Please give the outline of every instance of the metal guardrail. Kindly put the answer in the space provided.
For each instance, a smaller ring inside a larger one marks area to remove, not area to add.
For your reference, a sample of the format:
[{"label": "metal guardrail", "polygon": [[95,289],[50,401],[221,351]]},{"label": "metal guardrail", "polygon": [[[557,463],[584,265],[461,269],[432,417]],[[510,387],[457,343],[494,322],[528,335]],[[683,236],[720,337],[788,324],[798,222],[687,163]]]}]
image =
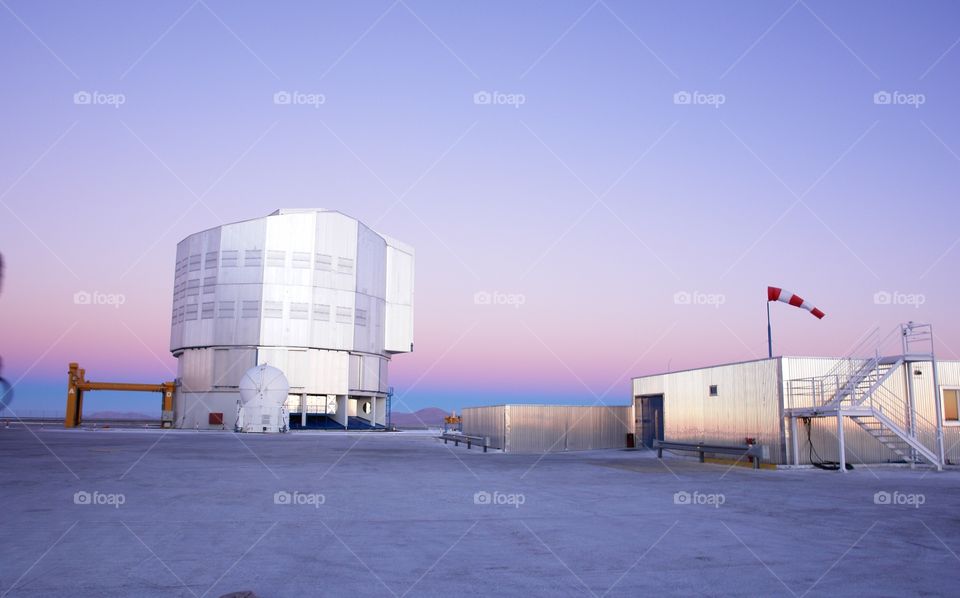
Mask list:
[{"label": "metal guardrail", "polygon": [[759,470],[764,448],[760,445],[742,445],[738,446],[730,445],[711,445],[700,443],[683,443],[654,440],[654,447],[657,451],[658,458],[662,459],[663,450],[675,450],[699,453],[699,460],[701,463],[705,462],[705,453],[738,455],[741,457],[753,457],[753,468]]},{"label": "metal guardrail", "polygon": [[487,452],[490,446],[489,437],[471,436],[462,434],[444,433],[439,438],[444,440],[444,444],[447,444],[450,440],[454,442],[456,447],[462,442],[467,443],[467,448],[470,449],[474,443],[482,446],[483,452]]}]

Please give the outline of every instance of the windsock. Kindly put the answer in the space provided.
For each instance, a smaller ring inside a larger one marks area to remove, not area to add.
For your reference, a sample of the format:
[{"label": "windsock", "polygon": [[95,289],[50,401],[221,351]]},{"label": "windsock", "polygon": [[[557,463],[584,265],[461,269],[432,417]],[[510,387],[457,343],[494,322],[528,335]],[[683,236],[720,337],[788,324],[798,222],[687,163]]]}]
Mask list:
[{"label": "windsock", "polygon": [[822,319],[825,313],[813,306],[798,295],[777,287],[768,286],[768,301],[778,301],[786,303],[792,306],[799,307],[807,310],[818,319]]}]

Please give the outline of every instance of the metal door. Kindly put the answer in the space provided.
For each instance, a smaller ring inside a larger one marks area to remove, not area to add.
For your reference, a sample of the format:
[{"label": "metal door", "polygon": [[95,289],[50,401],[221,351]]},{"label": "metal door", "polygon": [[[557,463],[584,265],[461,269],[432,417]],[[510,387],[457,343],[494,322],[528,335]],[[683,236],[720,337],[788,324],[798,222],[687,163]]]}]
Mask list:
[{"label": "metal door", "polygon": [[652,448],[654,439],[664,440],[663,401],[663,394],[638,397],[635,398],[636,430],[642,446]]}]

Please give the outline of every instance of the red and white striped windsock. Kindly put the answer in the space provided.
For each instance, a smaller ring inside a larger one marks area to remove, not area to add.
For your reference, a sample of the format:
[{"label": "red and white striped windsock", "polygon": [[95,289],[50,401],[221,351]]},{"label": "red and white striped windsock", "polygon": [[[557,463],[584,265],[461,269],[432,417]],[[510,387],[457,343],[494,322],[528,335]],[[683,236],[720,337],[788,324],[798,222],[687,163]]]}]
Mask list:
[{"label": "red and white striped windsock", "polygon": [[768,286],[768,301],[780,301],[796,307],[800,307],[806,310],[819,319],[823,318],[825,313],[813,306],[797,295],[789,291],[776,287]]}]

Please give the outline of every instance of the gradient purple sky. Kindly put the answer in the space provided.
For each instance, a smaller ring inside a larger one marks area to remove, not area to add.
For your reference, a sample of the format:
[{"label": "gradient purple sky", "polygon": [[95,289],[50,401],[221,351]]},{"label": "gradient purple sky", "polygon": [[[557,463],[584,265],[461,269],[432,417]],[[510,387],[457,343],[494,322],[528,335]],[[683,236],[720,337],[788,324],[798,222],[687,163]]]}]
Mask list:
[{"label": "gradient purple sky", "polygon": [[[175,244],[189,233],[290,206],[339,209],[417,248],[416,352],[390,364],[398,410],[518,402],[627,402],[630,376],[766,356],[764,289],[769,283],[796,291],[828,313],[824,321],[782,304],[774,305],[775,354],[843,355],[862,333],[911,319],[935,324],[940,358],[960,359],[960,326],[956,319],[960,230],[959,8],[955,2],[588,2],[429,2],[421,0],[313,3],[224,2],[35,2],[0,0],[3,93],[0,97],[0,248],[7,265],[0,303],[0,350],[5,378],[17,382],[14,411],[62,410],[66,364],[78,359],[93,379],[157,381],[173,378],[176,364],[167,351]],[[158,410],[152,397],[92,394],[86,409]],[[82,290],[124,295],[121,307],[74,305],[73,294]],[[521,295],[520,307],[475,305],[478,290]],[[674,94],[685,91],[724,95],[722,106],[674,104]],[[324,94],[321,106],[275,104],[277,91]],[[521,106],[474,104],[479,90],[523,95]],[[124,95],[122,106],[74,104],[79,91]],[[673,296],[684,291],[722,296],[720,306],[676,304]],[[923,104],[875,104],[874,95],[880,91],[922,95]],[[876,304],[876,292],[900,293],[901,305]]]}]

